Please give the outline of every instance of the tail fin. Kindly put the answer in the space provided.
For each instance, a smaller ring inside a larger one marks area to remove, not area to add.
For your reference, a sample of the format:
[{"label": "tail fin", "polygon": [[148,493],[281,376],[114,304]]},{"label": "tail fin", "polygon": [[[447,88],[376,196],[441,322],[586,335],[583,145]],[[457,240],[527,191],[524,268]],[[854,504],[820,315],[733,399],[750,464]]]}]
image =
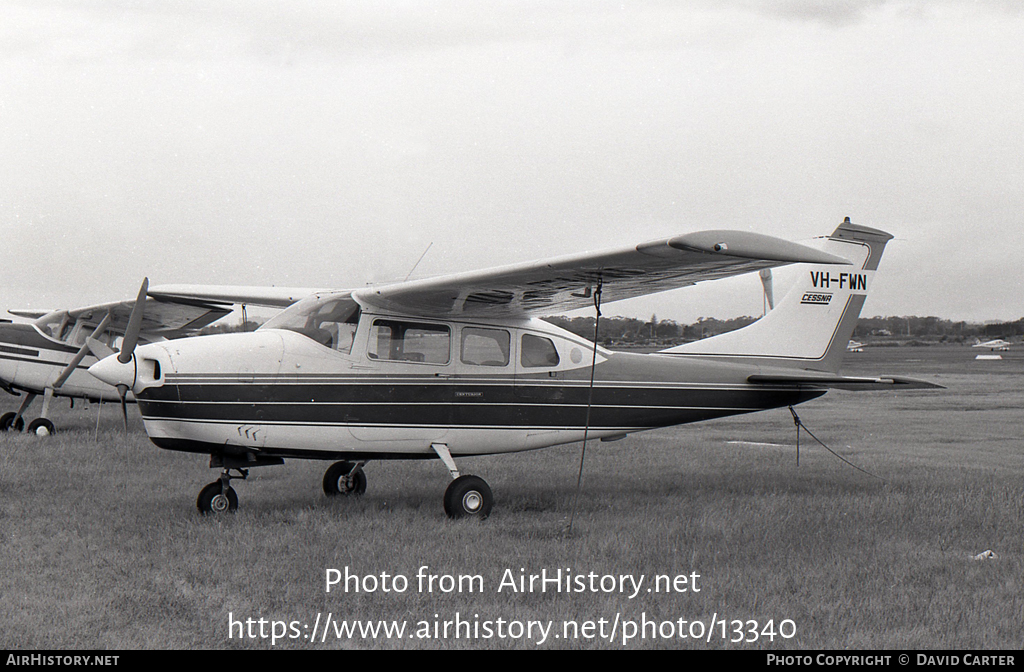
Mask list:
[{"label": "tail fin", "polygon": [[824,243],[824,251],[848,258],[853,266],[804,265],[795,285],[777,305],[761,319],[745,328],[665,350],[666,354],[692,355],[759,360],[761,365],[790,367],[837,373],[850,338],[856,325],[869,288],[886,244],[893,236],[885,232],[853,224],[847,218]]}]

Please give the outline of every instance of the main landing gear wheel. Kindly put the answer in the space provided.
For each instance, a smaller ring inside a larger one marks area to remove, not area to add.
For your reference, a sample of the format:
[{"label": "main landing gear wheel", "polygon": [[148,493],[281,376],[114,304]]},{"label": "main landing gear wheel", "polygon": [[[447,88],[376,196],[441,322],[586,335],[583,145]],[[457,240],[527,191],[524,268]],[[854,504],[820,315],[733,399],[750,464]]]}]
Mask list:
[{"label": "main landing gear wheel", "polygon": [[17,418],[17,413],[13,412],[8,412],[0,416],[0,431],[22,431],[24,427],[24,418]]},{"label": "main landing gear wheel", "polygon": [[201,514],[217,514],[236,511],[238,506],[238,499],[234,489],[218,480],[204,487],[197,498],[197,508]]},{"label": "main landing gear wheel", "polygon": [[56,430],[54,425],[48,418],[38,418],[29,423],[27,432],[31,434],[35,434],[39,436],[50,436],[55,434]]},{"label": "main landing gear wheel", "polygon": [[475,517],[481,519],[487,518],[493,505],[493,498],[490,488],[482,478],[476,476],[466,475],[453,480],[449,485],[444,494],[444,506],[446,514],[451,518],[455,519],[469,517]]},{"label": "main landing gear wheel", "polygon": [[367,479],[361,467],[352,462],[342,461],[332,464],[326,471],[323,481],[323,489],[326,495],[330,496],[347,495],[363,495],[366,489]]}]

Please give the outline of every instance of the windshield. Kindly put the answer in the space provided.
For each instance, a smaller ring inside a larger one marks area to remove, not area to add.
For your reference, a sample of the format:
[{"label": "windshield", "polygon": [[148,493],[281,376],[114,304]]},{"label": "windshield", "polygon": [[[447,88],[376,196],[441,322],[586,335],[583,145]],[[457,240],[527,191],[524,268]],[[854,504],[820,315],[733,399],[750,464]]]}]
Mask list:
[{"label": "windshield", "polygon": [[43,334],[51,338],[62,341],[66,339],[73,324],[67,311],[55,311],[35,320],[35,324]]},{"label": "windshield", "polygon": [[302,300],[278,314],[263,325],[260,329],[285,329],[302,334],[321,344],[344,353],[350,353],[353,339],[360,315],[359,306],[347,292],[342,294],[315,295]]}]

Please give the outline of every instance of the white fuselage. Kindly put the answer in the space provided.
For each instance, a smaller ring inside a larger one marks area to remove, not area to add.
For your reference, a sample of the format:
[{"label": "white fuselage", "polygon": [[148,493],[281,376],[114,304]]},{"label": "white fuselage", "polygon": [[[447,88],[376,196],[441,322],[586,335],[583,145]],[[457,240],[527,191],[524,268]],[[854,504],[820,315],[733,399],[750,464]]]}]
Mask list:
[{"label": "white fuselage", "polygon": [[[0,381],[11,389],[42,395],[48,388],[52,389],[60,374],[74,358],[78,348],[46,335],[34,324],[22,323],[0,323]],[[54,391],[55,396],[64,396],[94,400],[117,401],[120,397],[115,389],[89,374],[87,369],[99,360],[90,354],[84,357],[61,386]]]},{"label": "white fuselage", "polygon": [[[325,333],[326,345],[293,330],[264,328],[256,332],[174,340],[137,347],[129,384],[137,396],[148,435],[158,446],[179,450],[331,459],[339,457],[434,457],[433,444],[444,444],[453,456],[528,450],[590,438],[616,438],[631,432],[797,403],[822,394],[792,389],[763,391],[745,382],[751,368],[721,363],[703,363],[668,355],[642,355],[596,350],[591,342],[539,320],[467,322],[363,313],[357,328],[341,347]],[[100,371],[106,360],[93,371],[112,382],[111,374]],[[596,358],[595,382],[591,393],[590,372]],[[404,348],[395,346],[398,333],[405,335]]]}]

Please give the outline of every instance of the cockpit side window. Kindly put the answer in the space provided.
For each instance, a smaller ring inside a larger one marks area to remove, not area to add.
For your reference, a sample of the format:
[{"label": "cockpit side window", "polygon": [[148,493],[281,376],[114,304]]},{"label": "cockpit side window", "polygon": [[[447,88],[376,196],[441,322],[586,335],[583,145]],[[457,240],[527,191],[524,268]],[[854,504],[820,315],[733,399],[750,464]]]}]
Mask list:
[{"label": "cockpit side window", "polygon": [[395,320],[378,319],[373,321],[367,348],[367,356],[371,359],[437,364],[447,364],[450,359],[450,328],[445,325],[417,323]]}]

